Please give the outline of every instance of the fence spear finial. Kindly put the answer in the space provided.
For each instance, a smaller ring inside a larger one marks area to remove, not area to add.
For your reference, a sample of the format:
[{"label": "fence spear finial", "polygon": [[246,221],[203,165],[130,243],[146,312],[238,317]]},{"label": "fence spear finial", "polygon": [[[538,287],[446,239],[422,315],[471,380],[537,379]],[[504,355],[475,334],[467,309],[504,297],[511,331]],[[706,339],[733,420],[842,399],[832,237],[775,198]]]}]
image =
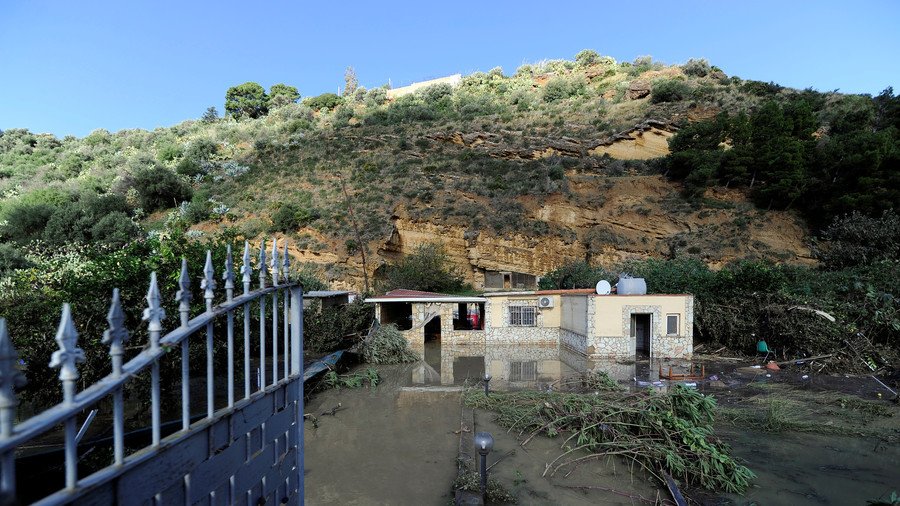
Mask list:
[{"label": "fence spear finial", "polygon": [[179,303],[179,311],[182,326],[187,326],[190,312],[190,302],[192,299],[192,295],[190,287],[190,278],[188,272],[187,259],[183,257],[180,275],[178,283],[179,285],[179,289],[176,294],[175,298]]},{"label": "fence spear finial", "polygon": [[228,243],[227,248],[225,266],[222,278],[225,282],[226,296],[228,300],[232,299],[235,285],[234,280],[235,276],[231,245]]},{"label": "fence spear finial", "polygon": [[108,329],[104,331],[102,340],[103,344],[110,346],[110,355],[113,361],[113,375],[117,377],[121,375],[124,352],[124,348],[123,344],[129,339],[129,334],[125,326],[125,316],[121,306],[119,288],[114,288],[113,293],[112,300],[107,318],[109,325]]},{"label": "fence spear finial", "polygon": [[244,286],[244,294],[248,294],[250,290],[252,270],[251,262],[249,241],[245,241],[244,254],[243,252],[241,270],[243,286]]},{"label": "fence spear finial", "polygon": [[151,279],[150,284],[146,298],[148,305],[143,312],[142,320],[148,322],[148,330],[150,337],[151,350],[156,350],[159,346],[159,340],[162,329],[161,321],[166,317],[165,311],[161,304],[160,294],[157,281],[157,275],[155,271],[151,273]]},{"label": "fence spear finial", "polygon": [[278,255],[277,242],[277,238],[273,238],[271,259],[270,262],[271,274],[273,282],[273,285],[278,285],[280,282],[280,265]]},{"label": "fence spear finial", "polygon": [[74,399],[74,381],[80,377],[75,364],[79,362],[84,362],[85,358],[83,350],[77,346],[78,335],[72,318],[70,304],[64,303],[60,323],[55,339],[59,345],[59,349],[51,355],[50,367],[60,369],[59,379],[63,382],[64,390],[64,399],[67,404]]},{"label": "fence spear finial", "polygon": [[204,298],[206,301],[207,312],[212,310],[212,304],[214,296],[214,290],[217,285],[215,279],[213,264],[212,265],[211,251],[207,249],[206,261],[204,269],[204,277],[201,283],[201,287],[204,291]]},{"label": "fence spear finial", "polygon": [[266,279],[268,276],[268,267],[266,263],[265,240],[260,242],[259,260],[259,264],[260,268],[259,277],[260,289],[264,289],[266,286]]}]

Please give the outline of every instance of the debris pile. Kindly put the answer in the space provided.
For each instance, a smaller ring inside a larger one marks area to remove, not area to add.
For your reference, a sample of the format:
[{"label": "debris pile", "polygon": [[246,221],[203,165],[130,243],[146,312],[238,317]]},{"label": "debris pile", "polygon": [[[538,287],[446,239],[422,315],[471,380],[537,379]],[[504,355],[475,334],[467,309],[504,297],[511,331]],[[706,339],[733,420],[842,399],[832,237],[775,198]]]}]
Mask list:
[{"label": "debris pile", "polygon": [[417,361],[421,358],[409,348],[408,342],[394,324],[376,326],[360,344],[360,352],[365,362],[372,364],[392,364]]},{"label": "debris pile", "polygon": [[567,450],[546,466],[545,476],[552,475],[561,469],[590,460],[616,456],[626,459],[656,478],[665,487],[667,473],[680,480],[683,485],[699,486],[710,490],[743,493],[756,475],[729,455],[728,447],[713,435],[712,426],[716,404],[714,399],[693,389],[677,386],[665,393],[650,391],[629,392],[617,389],[600,389],[589,393],[523,392],[493,392],[488,396],[478,389],[466,390],[465,403],[472,407],[497,412],[497,423],[524,437],[523,446],[538,434],[565,438],[560,446]]}]

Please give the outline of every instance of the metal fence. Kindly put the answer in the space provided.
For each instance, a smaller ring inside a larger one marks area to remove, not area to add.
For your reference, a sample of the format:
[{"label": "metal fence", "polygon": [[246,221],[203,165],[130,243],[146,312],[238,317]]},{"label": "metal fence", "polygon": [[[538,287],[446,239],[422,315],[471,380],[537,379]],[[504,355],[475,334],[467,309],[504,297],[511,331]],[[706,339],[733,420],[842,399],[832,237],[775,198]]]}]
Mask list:
[{"label": "metal fence", "polygon": [[[274,414],[293,409],[283,417],[285,432],[269,434],[272,445],[273,466],[260,466],[262,488],[252,498],[247,490],[235,490],[235,476],[254,458],[250,449],[218,467],[229,476],[213,476],[191,482],[190,470],[175,480],[186,503],[191,503],[191,497],[207,497],[217,503],[239,503],[243,493],[249,503],[276,493],[296,504],[303,502],[302,287],[286,279],[290,268],[286,242],[281,260],[275,239],[268,262],[264,243],[259,246],[258,289],[251,290],[253,272],[249,244],[245,243],[240,273],[244,292],[235,297],[235,272],[230,245],[222,275],[226,302],[213,306],[217,283],[211,255],[208,251],[200,285],[206,311],[190,319],[192,293],[187,261],[183,259],[176,295],[181,325],[163,336],[165,314],[155,271],[151,276],[142,318],[147,325],[150,340],[141,352],[123,364],[126,343],[130,338],[117,288],[113,293],[102,342],[110,347],[111,373],[82,391],[76,393],[77,363],[85,361],[69,304],[64,304],[56,339],[60,349],[53,353],[49,367],[58,368],[64,401],[16,424],[17,397],[15,391],[24,381],[18,358],[4,320],[0,318],[0,492],[6,500],[16,500],[16,449],[63,426],[65,479],[63,489],[49,492],[40,502],[47,505],[74,502],[103,490],[121,503],[142,502],[139,494],[113,490],[123,476],[176,446],[182,445],[193,431],[211,431],[218,420],[229,418],[270,395],[274,400]],[[79,441],[81,434],[76,433],[78,418],[102,401],[112,398],[112,458],[109,466],[83,477],[78,477]],[[123,390],[127,383],[146,370],[150,370],[150,445],[126,456]],[[166,351],[181,349],[181,430],[161,438],[160,362],[175,354]],[[192,422],[189,339],[206,338],[206,416]],[[224,341],[227,352],[227,406],[215,410],[216,374],[213,357],[215,345]],[[228,425],[228,442],[248,445],[253,427],[236,429],[233,422]],[[243,312],[243,357],[235,358],[235,311]],[[291,471],[276,484],[266,483],[269,468],[276,465]],[[259,307],[259,335],[251,336],[251,302]],[[251,339],[258,338],[258,372],[251,371]],[[235,368],[243,368],[243,393],[235,393]],[[144,490],[151,502],[162,503],[162,490]],[[222,452],[223,444],[213,448],[212,434],[205,461]],[[214,326],[225,319],[226,336],[215,335]],[[290,454],[293,465],[286,466],[284,460]],[[261,434],[267,432],[263,418]],[[261,447],[267,442],[258,435]]]}]

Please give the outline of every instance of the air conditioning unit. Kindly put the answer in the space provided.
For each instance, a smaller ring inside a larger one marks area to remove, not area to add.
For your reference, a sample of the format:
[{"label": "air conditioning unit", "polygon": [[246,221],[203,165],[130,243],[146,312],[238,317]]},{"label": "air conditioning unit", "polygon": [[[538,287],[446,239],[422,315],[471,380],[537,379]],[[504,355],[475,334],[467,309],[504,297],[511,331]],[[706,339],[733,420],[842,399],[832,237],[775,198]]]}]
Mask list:
[{"label": "air conditioning unit", "polygon": [[548,296],[543,296],[538,298],[538,307],[541,308],[552,308],[553,306],[553,298]]}]

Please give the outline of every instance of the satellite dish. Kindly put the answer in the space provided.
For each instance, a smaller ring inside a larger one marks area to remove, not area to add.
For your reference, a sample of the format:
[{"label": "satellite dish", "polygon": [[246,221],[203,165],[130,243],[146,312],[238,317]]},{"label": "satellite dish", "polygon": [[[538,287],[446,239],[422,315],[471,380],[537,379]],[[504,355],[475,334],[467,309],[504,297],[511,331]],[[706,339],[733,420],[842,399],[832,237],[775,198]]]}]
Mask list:
[{"label": "satellite dish", "polygon": [[600,295],[607,295],[611,293],[611,286],[609,282],[605,280],[600,280],[596,286],[596,293]]}]

